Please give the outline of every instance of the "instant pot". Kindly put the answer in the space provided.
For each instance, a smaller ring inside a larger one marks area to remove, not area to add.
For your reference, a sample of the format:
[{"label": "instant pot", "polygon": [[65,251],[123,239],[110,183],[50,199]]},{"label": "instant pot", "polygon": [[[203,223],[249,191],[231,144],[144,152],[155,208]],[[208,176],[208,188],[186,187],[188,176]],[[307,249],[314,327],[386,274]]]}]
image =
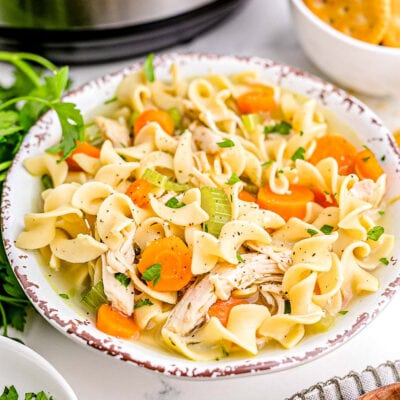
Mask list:
[{"label": "instant pot", "polygon": [[246,0],[74,0],[0,0],[0,49],[28,51],[41,54],[55,62],[67,64],[104,62],[143,54],[179,43],[186,42],[220,22],[235,11]]}]

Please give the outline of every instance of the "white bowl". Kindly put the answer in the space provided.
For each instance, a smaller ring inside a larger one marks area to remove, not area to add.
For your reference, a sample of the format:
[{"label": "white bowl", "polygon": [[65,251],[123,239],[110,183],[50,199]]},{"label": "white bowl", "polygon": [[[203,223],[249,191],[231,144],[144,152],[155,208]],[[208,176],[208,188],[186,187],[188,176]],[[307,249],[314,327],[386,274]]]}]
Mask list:
[{"label": "white bowl", "polygon": [[[15,246],[16,237],[24,228],[24,214],[38,208],[41,187],[39,178],[34,178],[21,166],[24,159],[42,153],[60,139],[60,128],[54,113],[50,111],[34,126],[25,139],[13,163],[4,186],[2,204],[3,236],[7,254],[16,275],[34,306],[51,324],[77,342],[92,347],[121,360],[156,371],[178,376],[207,378],[211,377],[273,372],[292,367],[311,360],[333,350],[347,341],[374,319],[398,289],[400,284],[400,269],[392,267],[400,257],[400,248],[396,247],[390,267],[379,270],[380,289],[374,294],[357,298],[351,306],[351,312],[339,318],[336,324],[326,333],[307,337],[295,348],[286,350],[276,347],[261,352],[255,357],[236,359],[223,359],[211,362],[194,362],[174,354],[160,351],[137,342],[127,341],[109,336],[97,330],[92,320],[69,301],[63,300],[54,290],[35,252],[21,250]],[[157,78],[168,79],[171,63],[177,63],[183,76],[198,76],[213,73],[228,74],[251,70],[259,72],[262,77],[273,83],[315,99],[330,109],[342,121],[358,132],[367,145],[373,147],[377,154],[386,154],[384,166],[389,180],[387,197],[391,198],[400,194],[399,154],[389,131],[383,126],[378,117],[363,104],[343,91],[319,79],[287,66],[269,60],[228,56],[206,55],[182,55],[172,54],[154,59]],[[90,82],[67,96],[64,100],[75,102],[84,114],[114,96],[115,89],[123,77],[141,68],[141,64],[136,64],[121,71]],[[389,213],[400,214],[400,204],[393,204]],[[393,235],[400,236],[400,223],[393,226]]]},{"label": "white bowl", "polygon": [[314,64],[331,79],[337,83],[349,89],[376,96],[399,95],[400,87],[400,49],[369,44],[345,35],[330,26],[321,20],[304,4],[303,0],[290,0],[292,17],[299,40],[305,52]]},{"label": "white bowl", "polygon": [[31,392],[36,393],[43,391],[46,395],[58,400],[78,400],[70,386],[55,368],[50,363],[37,353],[28,347],[11,339],[0,336],[0,352],[1,356],[0,369],[0,395],[6,386],[9,387],[13,385],[17,391],[21,400],[26,393]]}]

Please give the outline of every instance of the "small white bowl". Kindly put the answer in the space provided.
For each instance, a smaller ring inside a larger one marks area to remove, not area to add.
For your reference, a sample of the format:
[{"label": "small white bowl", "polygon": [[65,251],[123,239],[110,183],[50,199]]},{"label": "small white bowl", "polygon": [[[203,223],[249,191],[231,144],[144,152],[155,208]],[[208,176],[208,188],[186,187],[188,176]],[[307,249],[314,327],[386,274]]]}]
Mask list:
[{"label": "small white bowl", "polygon": [[304,4],[303,0],[290,0],[292,17],[299,40],[305,52],[314,64],[331,79],[338,84],[355,91],[375,96],[395,95],[400,96],[400,49],[369,44],[345,35],[330,26],[321,20]]},{"label": "small white bowl", "polygon": [[[354,301],[348,313],[340,317],[332,328],[326,333],[308,336],[295,348],[288,350],[277,347],[264,349],[256,357],[224,359],[218,361],[198,362],[188,360],[177,354],[150,347],[140,342],[130,341],[108,336],[97,329],[93,319],[71,300],[64,300],[57,294],[45,268],[40,261],[37,252],[23,250],[15,246],[15,240],[24,227],[24,214],[32,212],[32,208],[39,209],[41,187],[40,178],[33,178],[23,166],[23,159],[40,154],[59,141],[61,134],[60,124],[54,112],[47,112],[28,134],[14,160],[4,184],[1,213],[4,245],[12,267],[27,295],[40,314],[58,329],[73,340],[124,361],[162,373],[179,377],[210,378],[272,372],[295,367],[332,351],[346,342],[372,321],[387,304],[400,287],[400,269],[396,267],[400,254],[400,246],[396,246],[389,267],[379,269],[380,288],[370,296],[361,296]],[[232,74],[251,70],[259,73],[261,78],[292,91],[314,99],[334,113],[340,121],[358,133],[366,145],[371,146],[379,157],[385,155],[383,166],[388,176],[389,183],[386,198],[390,199],[400,195],[400,156],[391,134],[382,124],[377,116],[362,103],[345,92],[328,83],[289,66],[265,59],[199,54],[186,55],[173,54],[154,58],[155,74],[161,80],[169,80],[171,64],[176,63],[183,78],[213,74]],[[117,86],[125,76],[139,70],[143,66],[137,63],[128,68],[92,81],[68,95],[64,100],[76,103],[84,115],[114,96]],[[392,204],[387,214],[388,220],[395,215],[400,215],[400,202]],[[396,237],[400,237],[400,224],[393,224],[391,231]]]},{"label": "small white bowl", "polygon": [[13,385],[17,391],[20,399],[24,398],[25,393],[31,392],[36,393],[42,391],[49,397],[59,400],[79,400],[70,386],[60,374],[50,363],[37,353],[28,347],[11,339],[0,336],[0,395],[5,387],[9,387]]}]

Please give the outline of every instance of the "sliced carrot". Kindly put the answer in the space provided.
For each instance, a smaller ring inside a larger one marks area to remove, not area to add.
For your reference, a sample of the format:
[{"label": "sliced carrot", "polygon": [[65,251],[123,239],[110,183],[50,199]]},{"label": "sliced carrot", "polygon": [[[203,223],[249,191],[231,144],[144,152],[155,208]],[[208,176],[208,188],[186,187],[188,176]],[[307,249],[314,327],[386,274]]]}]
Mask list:
[{"label": "sliced carrot", "polygon": [[131,184],[125,192],[138,207],[145,208],[149,206],[149,194],[153,186],[145,179],[139,178]]},{"label": "sliced carrot", "polygon": [[354,159],[357,153],[355,146],[351,144],[348,140],[341,136],[337,135],[326,135],[316,140],[316,147],[312,155],[308,160],[311,163],[315,165],[324,158],[332,157],[337,161],[340,175],[347,175],[354,172]]},{"label": "sliced carrot", "polygon": [[382,168],[379,164],[375,156],[370,149],[365,149],[359,152],[358,152],[355,158],[355,171],[361,179],[371,179],[375,181],[381,176],[384,172]]},{"label": "sliced carrot", "polygon": [[139,333],[139,329],[136,324],[132,318],[115,309],[111,306],[107,304],[104,304],[99,307],[97,314],[97,318],[96,325],[98,329],[107,334],[118,337],[123,338],[131,338]]},{"label": "sliced carrot", "polygon": [[325,194],[321,192],[316,190],[315,192],[314,190],[314,202],[325,208],[328,207],[336,207],[338,204],[336,198],[333,194]]},{"label": "sliced carrot", "polygon": [[134,134],[137,135],[142,128],[148,123],[153,122],[157,122],[161,127],[164,131],[170,135],[173,135],[174,131],[174,122],[166,111],[161,110],[157,109],[149,109],[144,111],[135,119],[134,124]]},{"label": "sliced carrot", "polygon": [[263,90],[256,90],[247,92],[243,94],[237,98],[237,104],[240,112],[244,114],[264,112],[273,111],[277,106],[274,97],[274,88],[266,88]]},{"label": "sliced carrot", "polygon": [[91,157],[98,158],[100,158],[100,149],[86,142],[83,142],[77,141],[77,147],[72,153],[66,160],[68,166],[71,171],[80,171],[82,170],[78,163],[74,160],[74,156],[77,154],[85,154]]},{"label": "sliced carrot", "polygon": [[238,198],[241,200],[249,202],[254,202],[256,201],[256,197],[252,194],[247,191],[243,190],[240,193],[239,191]]},{"label": "sliced carrot", "polygon": [[[143,252],[139,263],[138,268],[142,275],[142,279],[146,280],[149,287],[159,292],[170,291],[178,291],[188,284],[192,278],[191,265],[192,260],[190,251],[184,242],[179,238],[175,236],[171,236],[155,240],[148,245]],[[150,281],[149,277],[153,278]]]},{"label": "sliced carrot", "polygon": [[227,300],[217,300],[209,309],[208,314],[210,317],[214,317],[218,318],[223,325],[226,326],[229,318],[230,313],[233,307],[240,304],[246,304],[247,300],[231,297]]},{"label": "sliced carrot", "polygon": [[280,194],[274,193],[267,185],[260,188],[257,197],[257,202],[260,207],[275,212],[287,220],[292,217],[296,217],[302,219],[306,216],[306,206],[308,202],[314,201],[314,193],[306,187],[298,185],[293,185],[289,187],[290,193],[284,194]]}]

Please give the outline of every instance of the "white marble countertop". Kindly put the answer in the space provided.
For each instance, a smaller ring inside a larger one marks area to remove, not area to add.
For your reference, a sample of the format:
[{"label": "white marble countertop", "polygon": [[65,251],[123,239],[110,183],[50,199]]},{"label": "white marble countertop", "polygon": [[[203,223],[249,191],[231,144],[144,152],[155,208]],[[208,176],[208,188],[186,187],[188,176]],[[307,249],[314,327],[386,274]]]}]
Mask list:
[{"label": "white marble countertop", "polygon": [[[49,360],[68,381],[81,400],[132,399],[138,400],[223,399],[276,400],[285,399],[300,390],[335,376],[343,376],[351,370],[360,371],[369,365],[376,366],[386,361],[400,358],[398,311],[400,307],[400,295],[397,295],[383,312],[367,327],[351,340],[335,351],[314,361],[292,369],[271,374],[207,381],[182,380],[154,373],[105,356],[99,352],[80,346],[57,331],[38,315],[30,321],[23,336],[25,343]],[[291,22],[288,4],[286,0],[248,0],[242,10],[211,31],[187,44],[162,51],[200,52],[259,56],[276,60],[321,75],[306,58],[297,41]],[[391,129],[400,129],[400,103],[392,99],[380,99],[362,98],[379,114]],[[88,80],[119,69],[129,64],[134,60],[126,60],[115,63],[71,68],[75,87]]]}]

